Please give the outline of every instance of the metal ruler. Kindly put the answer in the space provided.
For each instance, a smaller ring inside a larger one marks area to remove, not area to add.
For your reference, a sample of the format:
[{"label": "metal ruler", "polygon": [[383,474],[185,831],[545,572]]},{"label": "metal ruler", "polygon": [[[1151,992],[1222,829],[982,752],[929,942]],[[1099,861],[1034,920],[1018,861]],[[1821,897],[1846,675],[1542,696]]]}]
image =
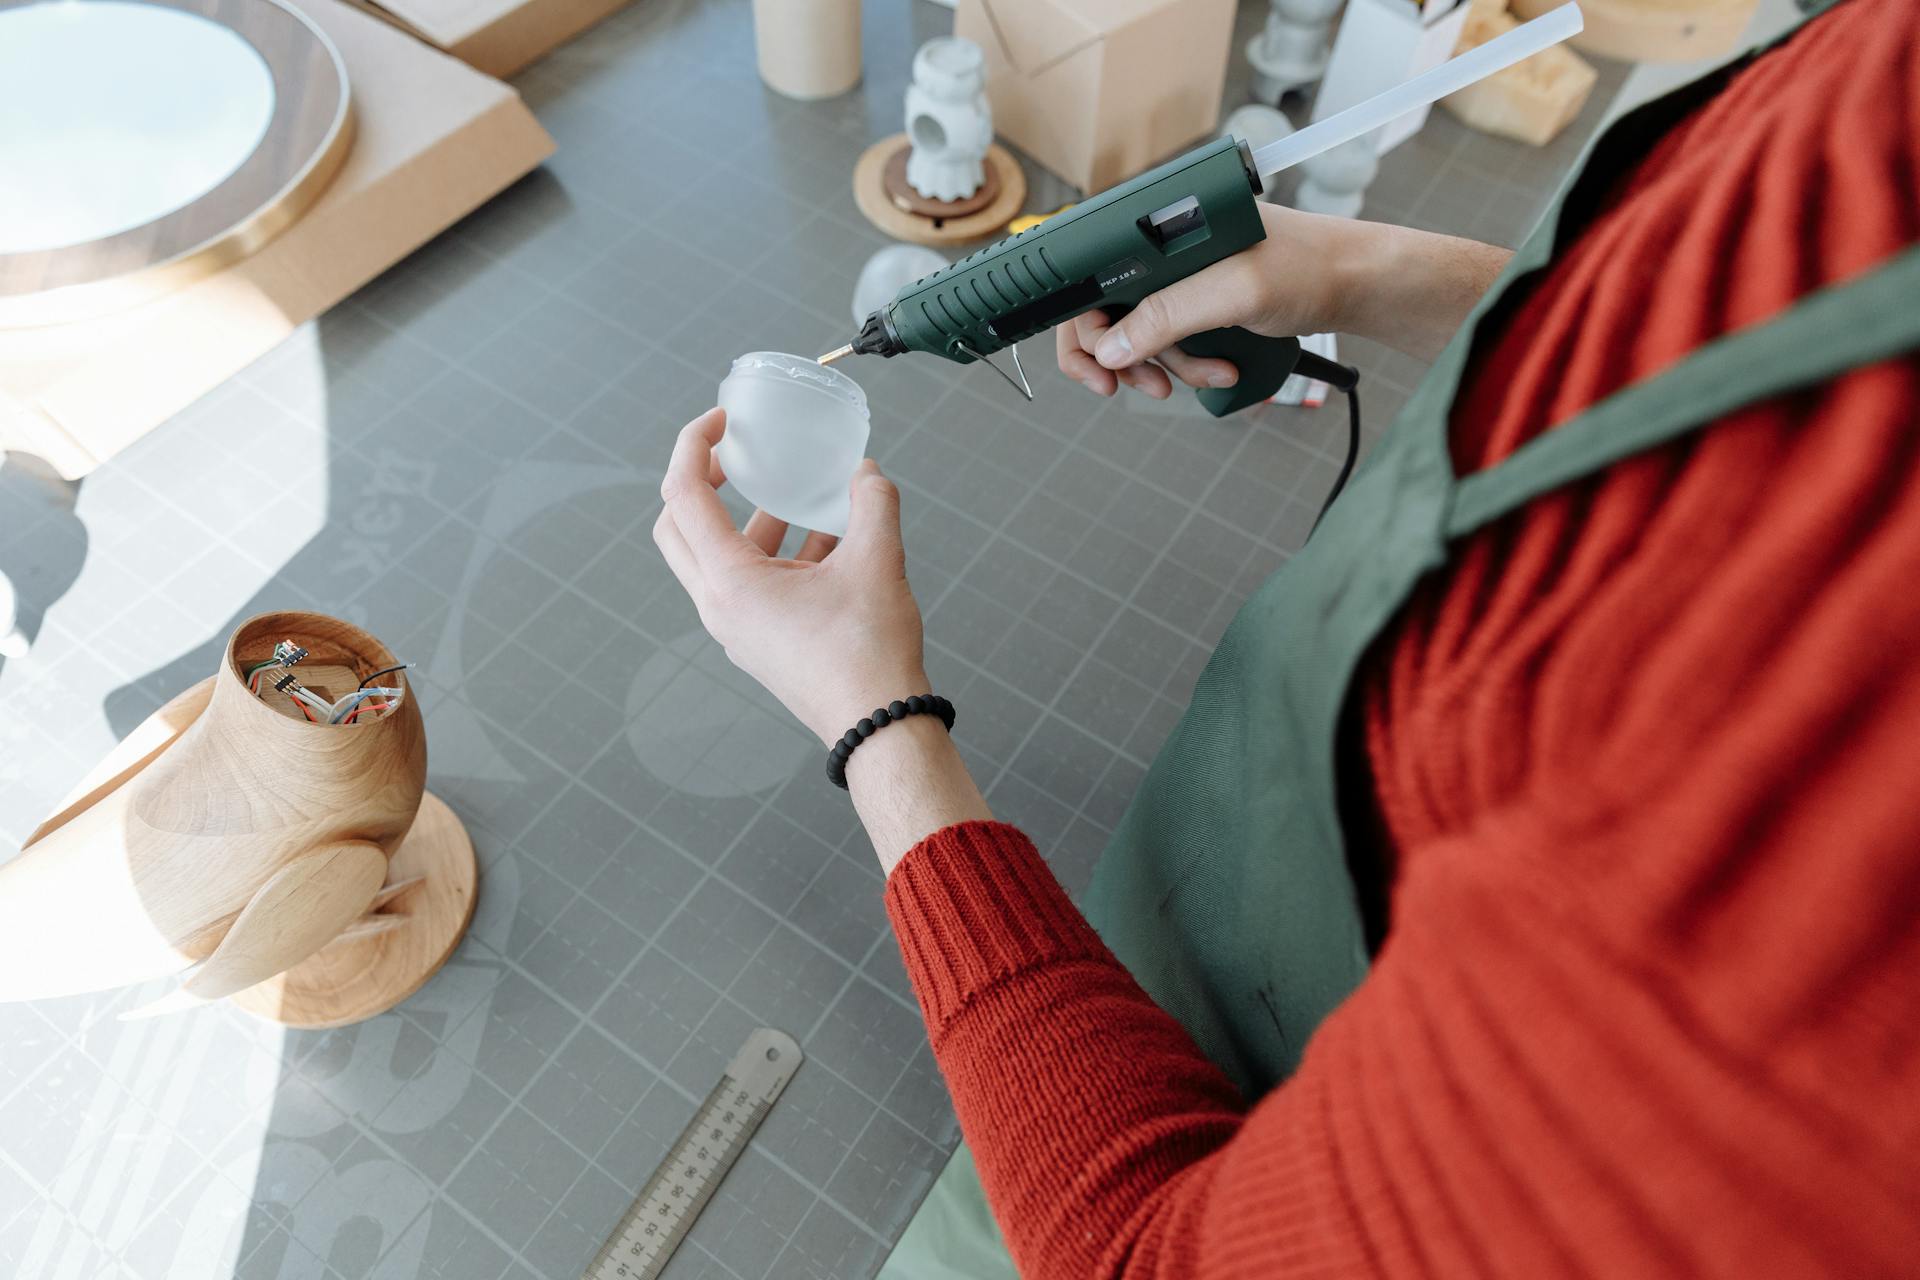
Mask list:
[{"label": "metal ruler", "polygon": [[753,1031],[584,1274],[583,1280],[655,1280],[661,1273],[770,1108],[803,1061],[797,1042],[778,1030],[763,1028]]}]

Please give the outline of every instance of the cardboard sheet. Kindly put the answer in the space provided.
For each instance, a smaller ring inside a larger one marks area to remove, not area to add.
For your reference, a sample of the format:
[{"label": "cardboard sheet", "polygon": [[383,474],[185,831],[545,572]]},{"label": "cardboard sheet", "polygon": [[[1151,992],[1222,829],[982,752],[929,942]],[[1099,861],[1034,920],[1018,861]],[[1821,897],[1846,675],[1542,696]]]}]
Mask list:
[{"label": "cardboard sheet", "polygon": [[358,7],[382,17],[487,74],[508,77],[625,5],[631,0],[351,0]]},{"label": "cardboard sheet", "polygon": [[553,150],[553,143],[513,90],[338,0],[292,0],[334,40],[347,65],[359,123],[355,144],[338,177],[305,216],[258,252],[232,267],[131,310],[81,322],[34,329],[0,330],[0,447],[36,454],[68,478],[80,477],[268,351],[301,324],[345,297],[539,164]]}]

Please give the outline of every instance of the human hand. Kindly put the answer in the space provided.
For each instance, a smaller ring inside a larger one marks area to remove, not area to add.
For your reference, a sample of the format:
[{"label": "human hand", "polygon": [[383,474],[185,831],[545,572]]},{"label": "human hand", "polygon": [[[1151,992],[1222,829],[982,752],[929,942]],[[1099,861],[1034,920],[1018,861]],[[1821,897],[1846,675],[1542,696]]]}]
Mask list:
[{"label": "human hand", "polygon": [[877,707],[927,690],[921,613],[906,580],[897,491],[869,458],[852,479],[850,520],[844,539],[812,532],[792,560],[776,556],[788,525],[759,510],[738,530],[716,491],[726,481],[712,450],[725,431],[725,412],[715,407],[682,429],[662,485],[663,509],[654,529],[655,542],[698,609],[702,623],[734,664],[754,677],[828,746]]},{"label": "human hand", "polygon": [[1057,356],[1060,370],[1102,396],[1112,396],[1122,383],[1155,399],[1166,399],[1173,391],[1169,373],[1195,388],[1233,386],[1239,373],[1230,361],[1189,356],[1176,346],[1181,339],[1210,329],[1236,325],[1267,336],[1287,336],[1325,331],[1333,326],[1335,241],[1350,230],[1349,220],[1307,214],[1263,202],[1258,206],[1267,237],[1255,245],[1148,296],[1118,325],[1104,311],[1089,311],[1056,327]]},{"label": "human hand", "polygon": [[1386,224],[1309,214],[1263,202],[1258,206],[1267,237],[1253,246],[1148,296],[1117,325],[1102,311],[1090,311],[1055,327],[1059,369],[1101,396],[1112,396],[1122,383],[1158,400],[1171,395],[1170,373],[1193,388],[1232,386],[1239,373],[1230,361],[1189,356],[1175,345],[1183,338],[1218,327],[1238,326],[1272,338],[1338,331],[1368,337],[1418,357],[1429,358],[1445,344],[1511,255],[1506,249]]}]

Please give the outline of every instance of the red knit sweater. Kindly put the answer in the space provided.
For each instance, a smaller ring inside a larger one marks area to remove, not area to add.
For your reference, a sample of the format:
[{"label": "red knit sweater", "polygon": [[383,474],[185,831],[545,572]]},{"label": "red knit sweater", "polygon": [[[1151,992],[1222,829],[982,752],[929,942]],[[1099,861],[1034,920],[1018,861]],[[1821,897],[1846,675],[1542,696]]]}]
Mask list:
[{"label": "red knit sweater", "polygon": [[[1314,1035],[1297,1074],[1250,1107],[1110,957],[1018,830],[993,823],[948,828],[913,850],[890,878],[886,901],[961,1123],[1014,1256],[1026,1277],[1265,1277],[1285,1274],[1911,1276],[1920,1261],[1920,363],[1889,361],[1734,414],[1699,434],[1541,500],[1467,542],[1378,644],[1357,693],[1392,872],[1389,930],[1372,974]],[[1655,372],[1713,335],[1767,318],[1809,288],[1856,274],[1920,236],[1920,8],[1910,0],[1850,0],[1748,69],[1658,146],[1537,288],[1473,372],[1452,424],[1458,468],[1482,468],[1621,385]]]}]

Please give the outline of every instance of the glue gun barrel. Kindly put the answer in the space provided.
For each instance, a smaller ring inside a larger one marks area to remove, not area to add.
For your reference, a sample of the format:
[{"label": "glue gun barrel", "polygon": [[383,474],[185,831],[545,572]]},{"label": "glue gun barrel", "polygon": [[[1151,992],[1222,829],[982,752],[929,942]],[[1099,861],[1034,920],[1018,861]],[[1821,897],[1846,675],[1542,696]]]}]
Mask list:
[{"label": "glue gun barrel", "polygon": [[907,348],[896,332],[884,307],[870,314],[850,346],[853,354],[874,355],[889,357],[905,352]]},{"label": "glue gun barrel", "polygon": [[908,349],[895,332],[884,309],[871,313],[856,337],[850,343],[820,357],[818,362],[827,366],[850,355],[877,355],[889,357],[902,353]]}]

